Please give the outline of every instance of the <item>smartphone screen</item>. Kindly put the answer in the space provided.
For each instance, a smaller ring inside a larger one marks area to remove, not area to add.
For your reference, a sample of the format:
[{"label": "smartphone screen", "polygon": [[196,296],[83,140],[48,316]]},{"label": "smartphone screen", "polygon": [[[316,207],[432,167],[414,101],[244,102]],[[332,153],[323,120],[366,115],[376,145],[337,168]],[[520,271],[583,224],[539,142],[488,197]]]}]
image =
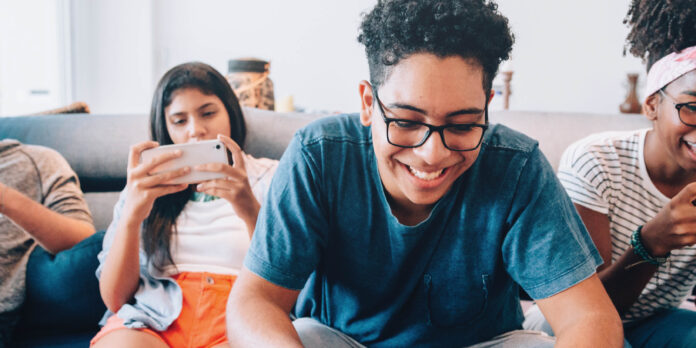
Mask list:
[{"label": "smartphone screen", "polygon": [[178,169],[187,166],[191,167],[192,171],[185,175],[174,179],[166,184],[176,184],[185,183],[190,184],[199,183],[203,181],[221,178],[226,176],[222,173],[197,171],[192,169],[195,166],[210,163],[219,163],[232,164],[231,156],[223,143],[217,139],[192,143],[168,145],[161,146],[143,151],[140,158],[140,163],[146,162],[159,155],[168,152],[173,151],[178,149],[182,151],[182,156],[163,163],[150,172],[151,175],[157,174]]}]

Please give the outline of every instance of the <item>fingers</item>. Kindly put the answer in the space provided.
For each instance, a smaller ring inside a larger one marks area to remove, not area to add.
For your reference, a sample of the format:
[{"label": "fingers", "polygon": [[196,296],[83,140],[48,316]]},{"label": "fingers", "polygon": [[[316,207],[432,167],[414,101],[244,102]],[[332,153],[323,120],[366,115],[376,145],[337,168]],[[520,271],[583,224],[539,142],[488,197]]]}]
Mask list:
[{"label": "fingers", "polygon": [[210,180],[202,182],[196,185],[196,190],[202,192],[206,190],[218,189],[228,191],[236,190],[240,189],[244,187],[244,183],[236,181],[225,179],[216,179],[214,180]]},{"label": "fingers", "polygon": [[142,151],[159,146],[158,142],[152,141],[146,141],[131,146],[129,150],[128,165],[129,168],[134,168],[138,166],[140,158]]},{"label": "fingers", "polygon": [[234,167],[243,169],[245,172],[245,164],[244,159],[243,152],[237,143],[233,141],[230,137],[219,134],[218,139],[223,142],[229,150],[232,155],[233,159],[233,165]]},{"label": "fingers", "polygon": [[168,151],[154,157],[148,162],[141,165],[142,166],[134,171],[139,174],[143,174],[148,175],[159,166],[169,161],[182,156],[182,150],[175,150],[173,151]]},{"label": "fingers", "polygon": [[188,184],[179,184],[175,185],[169,185],[161,186],[156,189],[157,191],[155,192],[158,196],[159,197],[178,192],[182,191],[188,187]]},{"label": "fingers", "polygon": [[696,181],[687,185],[673,198],[679,202],[683,203],[687,203],[696,208]]},{"label": "fingers", "polygon": [[145,188],[157,186],[162,185],[170,185],[168,183],[177,178],[186,175],[191,172],[191,167],[184,167],[176,170],[166,172],[158,174],[148,176],[140,180],[140,185]]},{"label": "fingers", "polygon": [[208,194],[233,200],[240,196],[240,194],[244,195],[252,191],[250,187],[248,187],[248,182],[224,179],[218,179],[212,180],[205,181],[196,185],[196,191],[203,192]]},{"label": "fingers", "polygon": [[240,181],[247,180],[247,175],[245,170],[241,168],[237,168],[226,164],[220,163],[206,163],[208,164],[198,165],[192,168],[197,171],[210,172],[223,173],[227,177],[233,180]]}]

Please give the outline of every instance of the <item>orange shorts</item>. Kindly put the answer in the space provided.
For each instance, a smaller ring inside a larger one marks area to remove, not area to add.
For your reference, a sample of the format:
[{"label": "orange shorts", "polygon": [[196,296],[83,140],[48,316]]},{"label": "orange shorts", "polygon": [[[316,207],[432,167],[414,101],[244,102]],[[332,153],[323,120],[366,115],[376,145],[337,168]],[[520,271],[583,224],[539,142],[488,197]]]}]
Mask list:
[{"label": "orange shorts", "polygon": [[[207,273],[192,273],[184,272],[173,276],[182,289],[183,301],[182,310],[178,318],[163,332],[157,332],[151,329],[136,329],[150,334],[159,338],[170,347],[211,347],[227,341],[225,316],[227,300],[236,276]],[[90,346],[107,334],[116,330],[128,328],[123,325],[124,320],[114,315],[107,320],[106,324],[91,341]]]}]

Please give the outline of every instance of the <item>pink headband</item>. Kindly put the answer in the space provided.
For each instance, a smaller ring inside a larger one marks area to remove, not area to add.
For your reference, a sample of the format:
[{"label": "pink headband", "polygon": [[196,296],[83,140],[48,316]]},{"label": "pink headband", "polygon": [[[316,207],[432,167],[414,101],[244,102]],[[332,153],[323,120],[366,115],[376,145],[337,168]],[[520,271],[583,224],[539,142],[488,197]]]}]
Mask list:
[{"label": "pink headband", "polygon": [[649,71],[647,77],[645,99],[681,76],[691,71],[696,69],[696,46],[692,46],[681,51],[672,53],[655,62]]}]

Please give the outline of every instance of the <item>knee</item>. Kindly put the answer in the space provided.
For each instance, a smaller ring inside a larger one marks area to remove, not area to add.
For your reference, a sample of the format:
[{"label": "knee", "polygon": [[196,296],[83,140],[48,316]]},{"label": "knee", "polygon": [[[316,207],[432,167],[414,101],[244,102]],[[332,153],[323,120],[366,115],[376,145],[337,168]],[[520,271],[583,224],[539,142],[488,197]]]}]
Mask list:
[{"label": "knee", "polygon": [[523,329],[528,330],[540,331],[545,333],[550,336],[554,336],[554,333],[550,325],[546,320],[544,316],[538,307],[539,306],[534,305],[528,309],[528,310],[525,314],[525,319],[523,323]]},{"label": "knee", "polygon": [[320,335],[323,330],[322,325],[313,319],[307,318],[298,318],[292,322],[295,329],[300,337],[307,336]]},{"label": "knee", "polygon": [[323,324],[315,319],[307,318],[299,318],[292,322],[304,346],[309,348],[328,347],[347,348],[364,347],[360,344],[341,332]]},{"label": "knee", "polygon": [[293,321],[293,325],[302,343],[306,347],[321,347],[323,340],[322,338],[325,334],[325,330],[323,326],[319,323],[313,319],[307,318],[299,318]]}]

